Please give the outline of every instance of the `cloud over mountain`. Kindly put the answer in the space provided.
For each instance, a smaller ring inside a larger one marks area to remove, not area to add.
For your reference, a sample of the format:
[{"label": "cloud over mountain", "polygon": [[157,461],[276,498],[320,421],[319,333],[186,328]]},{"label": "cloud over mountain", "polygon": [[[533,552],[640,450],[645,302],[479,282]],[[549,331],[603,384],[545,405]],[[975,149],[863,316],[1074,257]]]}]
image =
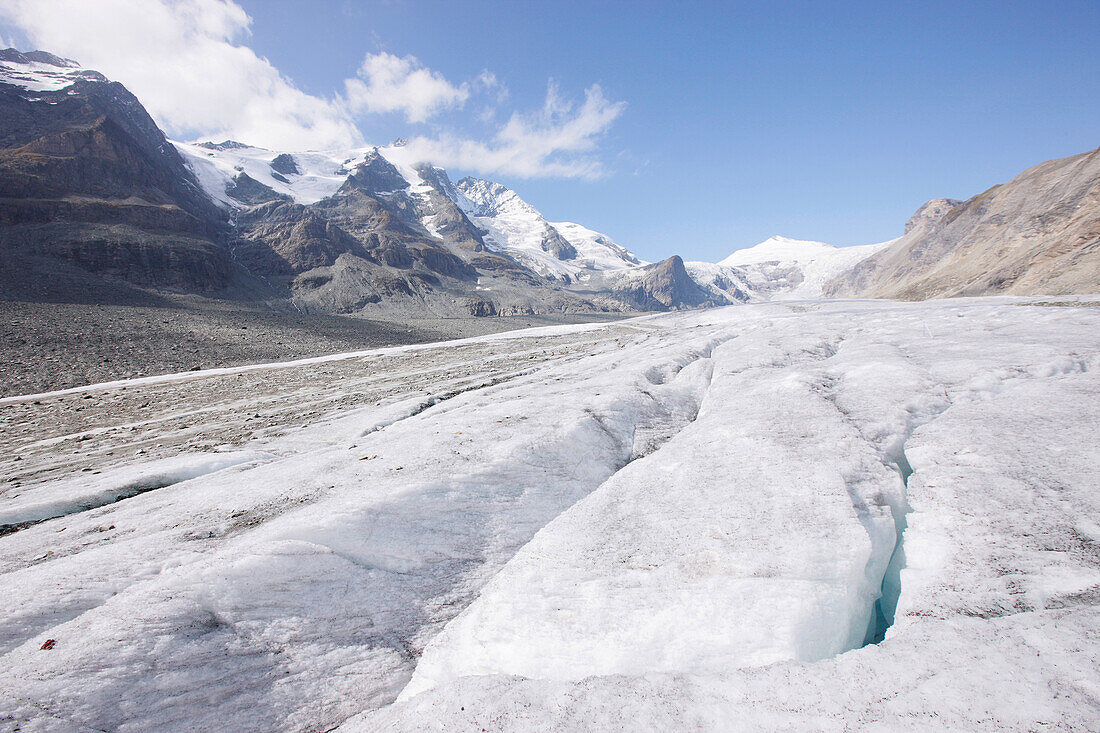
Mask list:
[{"label": "cloud over mountain", "polygon": [[470,125],[458,118],[421,135],[410,129],[411,147],[427,160],[481,174],[499,173],[522,177],[597,177],[603,173],[598,146],[599,139],[626,107],[623,103],[608,100],[598,86],[590,86],[579,106],[565,100],[552,82],[543,107],[535,112],[512,111],[487,137],[482,131],[495,119],[508,90],[492,71],[485,70],[476,78],[457,82],[421,63],[415,56],[385,52],[367,53],[355,76],[337,82],[338,90],[325,97],[304,92],[292,80],[247,44],[252,20],[242,7],[231,0],[8,0],[0,6],[0,21],[25,36],[30,45],[72,58],[125,84],[172,137],[184,139],[235,139],[273,149],[292,150],[349,148],[380,140],[366,140],[357,123],[374,114],[401,114],[411,126],[421,125],[445,111],[461,110],[475,96],[486,102],[468,114]]}]

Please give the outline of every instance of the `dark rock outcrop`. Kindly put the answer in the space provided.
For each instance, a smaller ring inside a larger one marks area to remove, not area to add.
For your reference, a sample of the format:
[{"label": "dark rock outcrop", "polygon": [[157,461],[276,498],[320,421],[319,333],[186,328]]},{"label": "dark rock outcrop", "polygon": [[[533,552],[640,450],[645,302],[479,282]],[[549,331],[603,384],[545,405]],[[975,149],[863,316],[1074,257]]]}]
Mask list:
[{"label": "dark rock outcrop", "polygon": [[640,310],[652,310],[663,311],[691,307],[717,305],[713,298],[688,275],[681,257],[675,255],[667,259],[644,268],[641,275],[627,278],[614,286],[613,292],[620,299]]},{"label": "dark rock outcrop", "polygon": [[574,246],[562,237],[551,225],[547,224],[540,246],[542,250],[554,256],[556,259],[565,261],[575,259],[578,253]]},{"label": "dark rock outcrop", "polygon": [[279,193],[270,187],[257,181],[242,171],[226,186],[226,194],[242,204],[251,206],[263,204],[275,201],[291,201],[290,197]]},{"label": "dark rock outcrop", "polygon": [[341,254],[353,254],[364,259],[371,257],[361,242],[331,222],[313,212],[309,208],[292,202],[276,201],[244,210],[238,215],[237,226],[242,235],[235,248],[235,253],[250,270],[265,277],[296,275],[321,267],[332,266]]},{"label": "dark rock outcrop", "polygon": [[373,149],[366,157],[365,161],[357,166],[345,182],[344,189],[353,188],[372,195],[384,195],[407,189],[409,185],[393,165],[388,162]]},{"label": "dark rock outcrop", "polygon": [[274,158],[270,164],[271,169],[276,172],[285,175],[300,175],[301,172],[293,156],[287,153],[281,153]]},{"label": "dark rock outcrop", "polygon": [[210,150],[222,150],[243,149],[249,147],[249,146],[234,140],[226,140],[220,143],[206,142],[197,143],[197,146],[206,148]]}]

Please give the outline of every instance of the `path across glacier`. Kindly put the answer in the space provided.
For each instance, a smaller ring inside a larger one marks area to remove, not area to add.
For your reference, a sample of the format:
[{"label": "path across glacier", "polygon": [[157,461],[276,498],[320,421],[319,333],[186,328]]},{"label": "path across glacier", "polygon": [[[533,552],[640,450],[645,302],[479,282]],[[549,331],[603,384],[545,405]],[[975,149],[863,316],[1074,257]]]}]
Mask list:
[{"label": "path across glacier", "polygon": [[[0,494],[0,572],[8,601],[0,607],[0,724],[78,729],[327,729],[367,710],[351,727],[598,727],[619,721],[687,721],[717,729],[754,711],[760,725],[842,721],[849,710],[887,721],[889,705],[927,724],[933,711],[971,723],[955,698],[931,699],[928,685],[949,687],[986,655],[1039,661],[999,682],[998,695],[1026,695],[1011,713],[977,708],[979,719],[1011,724],[1043,716],[1097,721],[1095,620],[1100,578],[1092,450],[1097,432],[1100,316],[1094,308],[1031,307],[1000,299],[911,304],[831,303],[746,306],[348,356],[339,359],[126,383],[6,402],[0,409],[4,481]],[[896,621],[878,647],[858,649],[896,605]],[[836,695],[837,679],[867,691]]]}]

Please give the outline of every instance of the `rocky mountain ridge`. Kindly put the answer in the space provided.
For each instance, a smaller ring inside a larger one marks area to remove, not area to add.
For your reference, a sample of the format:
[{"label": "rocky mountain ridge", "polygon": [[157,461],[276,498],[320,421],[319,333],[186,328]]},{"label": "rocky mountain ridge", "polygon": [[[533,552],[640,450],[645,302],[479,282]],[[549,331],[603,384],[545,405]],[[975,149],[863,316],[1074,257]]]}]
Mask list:
[{"label": "rocky mountain ridge", "polygon": [[63,59],[39,52],[23,54],[10,49],[0,52],[0,109],[4,123],[0,128],[0,246],[5,254],[0,271],[0,291],[8,297],[78,298],[83,284],[107,277],[134,287],[177,287],[202,292],[223,289],[232,276],[233,266],[229,251],[217,244],[228,235],[227,222],[203,191],[191,171],[135,97],[122,86]]},{"label": "rocky mountain ridge", "polygon": [[940,297],[1004,294],[1009,295],[1056,295],[1100,292],[1100,148],[1076,156],[1044,162],[964,202],[948,199],[934,199],[921,207],[905,226],[905,234],[888,247],[877,252],[832,279],[822,291],[829,297],[854,296],[916,300]]},{"label": "rocky mountain ridge", "polygon": [[[80,148],[80,166],[95,172],[96,204],[83,218],[59,214],[57,201],[71,202],[88,191],[63,185],[67,174],[58,172],[56,189],[38,193],[29,171],[10,164],[0,171],[21,194],[2,204],[15,211],[6,223],[21,224],[38,209],[44,251],[26,253],[27,229],[4,228],[14,246],[7,297],[18,297],[18,282],[50,282],[58,271],[71,271],[76,283],[65,287],[102,300],[104,291],[160,288],[255,299],[301,312],[349,314],[389,320],[553,313],[631,312],[721,305],[777,296],[787,282],[759,269],[683,261],[676,256],[651,265],[601,233],[572,222],[551,222],[513,191],[496,182],[468,177],[453,183],[445,170],[413,159],[402,143],[340,151],[272,151],[235,141],[187,143],[169,141],[125,88],[66,59],[9,51],[0,59],[0,81],[6,109],[33,109],[26,132],[36,145],[46,145],[57,105],[51,94],[103,108],[103,118],[130,121],[117,133],[122,146],[128,134],[149,161],[96,148]],[[124,233],[104,229],[124,211],[140,205],[160,218],[132,219]],[[25,258],[40,257],[38,275],[26,278]],[[99,124],[89,111],[86,125]]]},{"label": "rocky mountain ridge", "polygon": [[160,288],[228,297],[256,298],[306,311],[384,316],[429,315],[433,317],[619,310],[630,307],[607,298],[597,304],[560,289],[505,254],[489,250],[477,229],[446,193],[453,189],[444,172],[421,165],[417,171],[394,154],[391,162],[373,147],[331,164],[324,155],[260,151],[240,143],[177,145],[170,143],[134,97],[120,85],[58,57],[7,51],[0,58],[0,109],[6,121],[0,158],[0,244],[6,248],[0,290],[5,298],[116,301]]},{"label": "rocky mountain ridge", "polygon": [[[1094,153],[1042,165],[969,201],[933,200],[921,207],[900,239],[874,245],[840,248],[777,236],[716,263],[686,262],[675,256],[650,265],[605,235],[571,222],[551,222],[514,191],[497,182],[468,177],[452,182],[446,170],[415,159],[402,143],[339,151],[272,151],[235,141],[187,143],[169,141],[125,87],[56,55],[0,50],[0,111],[8,123],[0,132],[0,298],[121,303],[166,291],[243,299],[302,313],[345,314],[396,321],[411,318],[457,319],[482,316],[635,312],[724,305],[749,301],[848,295],[909,298],[987,292],[1073,292],[1098,287],[1095,255],[1098,165]],[[1013,248],[1021,250],[1000,270],[989,263]],[[1027,274],[1039,266],[1063,273],[1051,276]],[[1035,187],[1046,191],[1035,206]],[[981,243],[997,240],[996,253]]]}]

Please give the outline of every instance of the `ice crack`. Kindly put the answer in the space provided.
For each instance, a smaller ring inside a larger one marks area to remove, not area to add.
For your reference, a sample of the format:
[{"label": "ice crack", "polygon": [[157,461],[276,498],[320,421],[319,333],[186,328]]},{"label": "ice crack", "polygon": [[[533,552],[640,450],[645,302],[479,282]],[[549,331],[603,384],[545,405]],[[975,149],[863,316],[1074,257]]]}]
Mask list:
[{"label": "ice crack", "polygon": [[863,645],[882,643],[888,629],[893,625],[901,591],[900,574],[906,563],[904,547],[904,535],[908,523],[907,516],[911,511],[908,501],[908,480],[914,472],[902,447],[898,449],[894,462],[895,467],[902,482],[902,492],[900,505],[891,505],[896,534],[895,544],[881,582],[881,591],[873,606],[871,619]]}]

